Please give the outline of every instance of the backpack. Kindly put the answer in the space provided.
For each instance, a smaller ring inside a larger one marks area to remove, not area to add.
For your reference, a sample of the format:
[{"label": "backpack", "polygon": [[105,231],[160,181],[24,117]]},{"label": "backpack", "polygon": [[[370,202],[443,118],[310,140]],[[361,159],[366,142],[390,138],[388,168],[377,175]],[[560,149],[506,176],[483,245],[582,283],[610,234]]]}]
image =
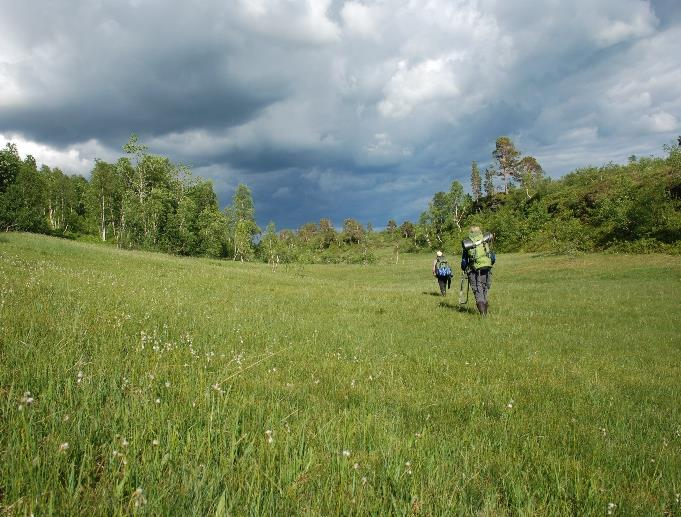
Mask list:
[{"label": "backpack", "polygon": [[474,270],[485,269],[491,268],[496,263],[496,254],[491,248],[490,244],[493,238],[492,234],[488,233],[483,236],[481,233],[469,235],[469,239],[462,240],[462,246],[464,250],[464,257],[466,257],[466,264]]},{"label": "backpack", "polygon": [[442,258],[437,259],[436,267],[435,271],[438,278],[446,278],[452,276],[452,271],[446,259]]}]

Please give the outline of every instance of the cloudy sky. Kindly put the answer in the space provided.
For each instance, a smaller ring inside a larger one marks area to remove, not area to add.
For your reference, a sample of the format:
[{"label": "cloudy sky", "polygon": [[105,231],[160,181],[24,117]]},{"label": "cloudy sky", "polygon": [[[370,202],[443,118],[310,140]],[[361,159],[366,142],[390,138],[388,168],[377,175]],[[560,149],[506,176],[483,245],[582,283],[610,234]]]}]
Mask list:
[{"label": "cloudy sky", "polygon": [[524,154],[533,154],[554,178],[578,167],[625,161],[630,154],[655,155],[681,132],[681,6],[680,0],[520,0],[203,0],[199,2],[168,0],[0,0],[0,140],[17,142],[21,154],[33,154],[38,162],[88,176],[95,158],[115,161],[132,131],[156,153],[191,166],[196,174],[212,180],[223,206],[229,203],[236,184],[244,181],[254,193],[258,223],[290,228],[328,216],[338,227],[347,216],[382,227],[388,219],[416,219],[436,190],[445,190],[454,178],[469,188],[470,162],[489,163],[496,136],[510,135]]}]

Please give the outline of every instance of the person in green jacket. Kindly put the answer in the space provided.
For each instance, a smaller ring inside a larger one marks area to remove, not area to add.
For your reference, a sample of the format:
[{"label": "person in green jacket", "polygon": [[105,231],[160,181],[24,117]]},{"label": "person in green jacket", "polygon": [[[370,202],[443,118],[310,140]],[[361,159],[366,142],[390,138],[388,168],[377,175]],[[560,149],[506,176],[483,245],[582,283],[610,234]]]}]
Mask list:
[{"label": "person in green jacket", "polygon": [[471,226],[468,238],[462,242],[462,254],[461,269],[467,273],[470,285],[475,297],[477,307],[481,315],[486,316],[488,312],[488,295],[492,282],[492,267],[495,261],[495,255],[491,248],[492,234],[488,233],[484,235],[479,226]]}]

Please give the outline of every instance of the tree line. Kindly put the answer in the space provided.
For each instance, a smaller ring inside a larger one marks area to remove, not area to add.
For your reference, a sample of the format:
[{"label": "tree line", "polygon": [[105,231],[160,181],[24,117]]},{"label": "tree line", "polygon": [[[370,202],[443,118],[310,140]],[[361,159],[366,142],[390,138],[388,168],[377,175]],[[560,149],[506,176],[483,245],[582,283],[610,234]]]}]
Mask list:
[{"label": "tree line", "polygon": [[557,252],[602,250],[679,252],[681,239],[681,142],[665,146],[667,156],[660,158],[630,156],[628,164],[579,169],[558,180],[549,179],[534,156],[523,156],[508,136],[497,138],[490,165],[481,172],[475,160],[471,165],[470,193],[466,193],[462,184],[454,179],[447,192],[436,192],[417,222],[388,220],[385,229],[378,232],[349,217],[338,231],[329,218],[303,224],[299,229],[278,231],[271,221],[263,231],[257,226],[252,192],[246,185],[238,184],[230,205],[221,210],[211,182],[193,176],[190,169],[153,154],[133,135],[123,148],[125,155],[112,164],[97,159],[89,179],[43,165],[40,169],[31,155],[22,160],[14,143],[0,150],[0,229],[98,240],[126,248],[157,250],[179,255],[202,256],[246,261],[259,260],[271,263],[312,262],[368,263],[375,261],[375,248],[390,246],[406,252],[428,249],[457,250],[470,224],[477,224],[494,233],[499,251],[536,251]]},{"label": "tree line", "polygon": [[271,221],[263,233],[256,223],[254,202],[250,189],[242,183],[237,186],[230,205],[221,210],[211,182],[194,176],[189,168],[171,162],[168,158],[154,155],[133,135],[123,148],[126,155],[113,163],[97,160],[88,180],[80,175],[68,175],[59,169],[43,165],[39,169],[32,155],[21,160],[16,144],[8,143],[0,152],[0,229],[42,233],[66,237],[89,237],[126,248],[155,250],[181,255],[223,258],[245,261],[258,259],[274,263],[304,261],[348,262],[373,261],[373,256],[368,250],[366,236],[371,230],[353,219],[346,219],[339,233],[328,219],[321,219],[318,223],[306,223],[296,231],[286,230],[279,232]]}]

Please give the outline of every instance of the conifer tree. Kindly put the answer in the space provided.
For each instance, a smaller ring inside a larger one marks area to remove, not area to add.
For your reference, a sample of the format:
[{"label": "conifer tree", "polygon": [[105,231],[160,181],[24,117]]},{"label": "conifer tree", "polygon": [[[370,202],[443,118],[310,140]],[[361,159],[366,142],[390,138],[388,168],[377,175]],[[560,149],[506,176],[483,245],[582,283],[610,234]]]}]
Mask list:
[{"label": "conifer tree", "polygon": [[483,187],[486,197],[494,196],[496,192],[494,181],[494,177],[496,176],[496,172],[493,166],[491,165],[486,167],[484,177]]},{"label": "conifer tree", "polygon": [[511,182],[513,178],[517,177],[517,168],[520,152],[516,149],[514,144],[510,138],[506,136],[497,137],[495,148],[492,154],[498,164],[497,174],[503,178],[504,184],[504,192],[507,193]]},{"label": "conifer tree", "polygon": [[480,173],[478,165],[476,161],[472,161],[471,172],[471,189],[474,201],[478,201],[481,196],[481,187],[482,185]]}]

